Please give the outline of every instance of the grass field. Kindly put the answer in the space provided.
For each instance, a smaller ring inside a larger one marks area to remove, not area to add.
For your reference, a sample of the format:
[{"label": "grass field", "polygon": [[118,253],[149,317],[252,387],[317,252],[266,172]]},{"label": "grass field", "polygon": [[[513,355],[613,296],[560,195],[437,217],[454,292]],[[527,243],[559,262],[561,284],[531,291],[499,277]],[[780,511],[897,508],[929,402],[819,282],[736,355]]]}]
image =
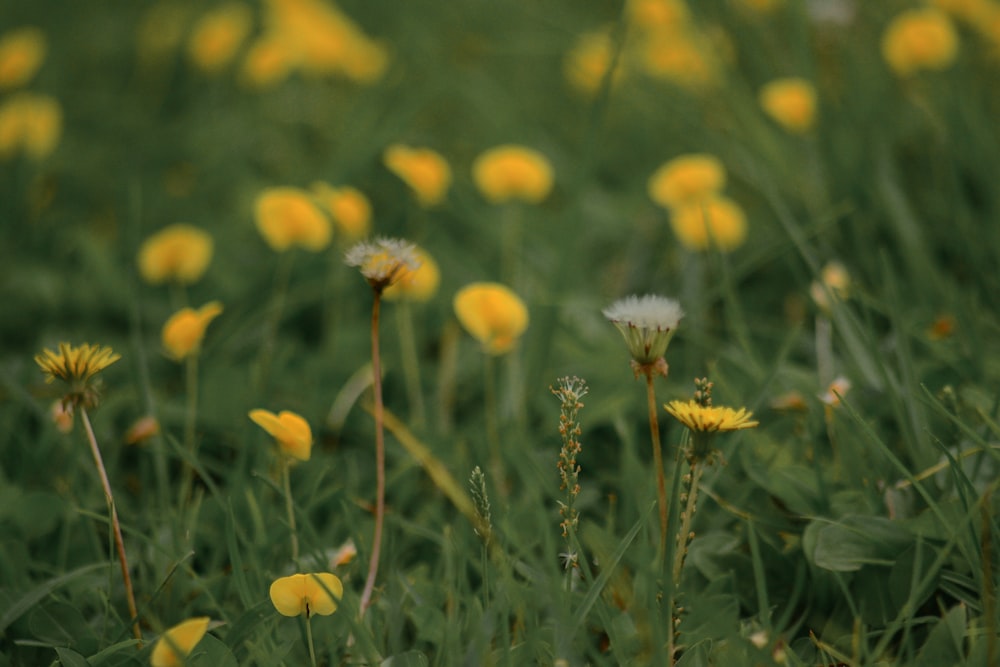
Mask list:
[{"label": "grass field", "polygon": [[382,665],[983,666],[1000,664],[997,593],[1000,438],[1000,3],[990,0],[717,0],[366,2],[361,0],[47,1],[0,6],[0,290],[5,306],[0,326],[0,666]]}]

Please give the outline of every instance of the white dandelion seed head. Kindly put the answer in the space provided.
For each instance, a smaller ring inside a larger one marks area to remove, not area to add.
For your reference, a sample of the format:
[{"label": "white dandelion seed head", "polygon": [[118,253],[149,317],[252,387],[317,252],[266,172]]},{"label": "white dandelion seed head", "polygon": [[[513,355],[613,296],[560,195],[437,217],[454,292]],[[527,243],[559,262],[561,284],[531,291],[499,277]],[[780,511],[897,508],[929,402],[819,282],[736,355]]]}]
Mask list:
[{"label": "white dandelion seed head", "polygon": [[356,244],[347,251],[344,260],[348,266],[357,267],[370,284],[379,288],[384,288],[398,280],[404,272],[416,270],[420,265],[414,244],[402,239],[379,237],[369,241],[363,241]]},{"label": "white dandelion seed head", "polygon": [[662,358],[681,318],[685,314],[676,300],[657,295],[638,296],[634,295],[618,300],[602,311],[605,317],[617,327],[624,337],[634,361],[645,366]]}]

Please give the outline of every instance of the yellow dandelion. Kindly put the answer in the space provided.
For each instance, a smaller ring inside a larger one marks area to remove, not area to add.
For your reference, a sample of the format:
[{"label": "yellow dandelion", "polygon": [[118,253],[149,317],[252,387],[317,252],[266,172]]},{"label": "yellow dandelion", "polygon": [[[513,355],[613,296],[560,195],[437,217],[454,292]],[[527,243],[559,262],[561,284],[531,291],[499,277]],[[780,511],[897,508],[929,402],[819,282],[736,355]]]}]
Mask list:
[{"label": "yellow dandelion", "polygon": [[164,325],[161,335],[162,343],[169,356],[175,360],[180,361],[199,352],[208,324],[224,311],[222,305],[217,301],[213,301],[206,304],[197,310],[186,307],[173,314]]},{"label": "yellow dandelion", "polygon": [[687,5],[679,0],[629,0],[627,4],[628,15],[632,22],[639,28],[648,30],[653,29],[659,30],[678,29],[684,26],[690,19],[690,14]]},{"label": "yellow dandelion", "polygon": [[703,201],[721,192],[726,182],[726,171],[720,160],[713,155],[701,153],[693,153],[678,156],[661,165],[648,179],[647,188],[650,198],[657,204],[666,208],[675,208]]},{"label": "yellow dandelion", "polygon": [[372,208],[369,199],[362,193],[353,187],[333,187],[323,182],[312,183],[311,190],[313,195],[323,208],[329,213],[338,232],[342,234],[351,241],[366,237],[371,227]]},{"label": "yellow dandelion", "polygon": [[348,250],[345,256],[345,264],[358,268],[368,283],[380,293],[403,277],[407,272],[415,270],[419,267],[414,245],[402,239],[378,238],[372,241],[360,242]]},{"label": "yellow dandelion", "polygon": [[249,48],[242,65],[241,72],[242,83],[254,88],[263,88],[274,85],[286,78],[294,66],[295,54],[285,40],[269,35],[254,41]]},{"label": "yellow dandelion", "polygon": [[697,400],[680,401],[674,400],[664,406],[667,412],[693,432],[702,433],[715,433],[746,429],[758,426],[759,422],[752,419],[753,414],[745,408],[735,409],[728,407],[702,405]]},{"label": "yellow dandelion", "polygon": [[10,31],[0,36],[0,89],[14,88],[23,85],[32,79],[44,61],[47,49],[47,43],[44,33],[38,28],[27,26]]},{"label": "yellow dandelion", "polygon": [[0,158],[9,158],[20,152],[34,160],[41,160],[49,156],[56,148],[62,133],[62,108],[54,98],[44,95],[23,92],[10,96],[0,107]]},{"label": "yellow dandelion", "polygon": [[909,76],[921,70],[942,70],[950,66],[955,59],[958,48],[958,36],[951,22],[945,13],[933,8],[927,7],[904,11],[894,18],[884,32],[881,45],[883,56],[890,68],[900,76]]},{"label": "yellow dandelion", "polygon": [[249,414],[250,419],[260,426],[270,435],[274,438],[281,452],[290,457],[302,461],[308,461],[311,456],[311,449],[313,442],[311,429],[307,421],[299,415],[290,411],[282,411],[277,414],[261,409],[254,409]]},{"label": "yellow dandelion", "polygon": [[521,298],[507,287],[499,283],[479,282],[467,285],[457,292],[453,300],[453,308],[460,322],[470,335],[481,343],[488,354],[499,355],[510,351],[527,328],[529,321],[528,310]]},{"label": "yellow dandelion", "polygon": [[99,387],[94,378],[100,372],[121,358],[120,354],[113,352],[112,348],[98,345],[84,344],[76,348],[65,341],[58,344],[58,350],[45,349],[39,354],[35,355],[34,359],[46,376],[46,382],[50,383],[58,378],[67,385],[67,392],[61,401],[67,406],[80,404],[86,408],[95,407],[99,399]]},{"label": "yellow dandelion", "polygon": [[187,658],[206,633],[210,621],[209,617],[197,617],[185,621],[167,630],[158,640],[150,657],[150,664],[154,667],[183,667]]},{"label": "yellow dandelion", "polygon": [[427,302],[436,292],[440,282],[440,270],[436,261],[423,249],[416,247],[414,251],[415,258],[419,265],[414,269],[405,268],[397,281],[386,288],[383,294],[387,300],[406,300],[418,302]]},{"label": "yellow dandelion", "polygon": [[255,221],[258,229],[270,247],[276,251],[283,252],[293,246],[299,246],[316,253],[329,245],[332,235],[332,226],[330,222],[313,202],[308,193],[297,188],[287,187],[277,187],[267,189],[260,193],[255,202]]},{"label": "yellow dandelion", "polygon": [[231,3],[218,7],[205,15],[195,24],[188,46],[188,56],[197,67],[208,73],[215,73],[221,70],[232,60],[249,33],[252,25],[252,13],[248,7],[240,3]]},{"label": "yellow dandelion", "polygon": [[271,584],[269,591],[270,598],[277,611],[282,615],[290,617],[304,615],[308,618],[314,615],[330,615],[336,611],[339,601],[343,595],[343,584],[338,577],[330,573],[314,573],[312,574],[297,574],[277,579]]},{"label": "yellow dandelion", "polygon": [[[564,74],[570,85],[582,93],[590,95],[595,93],[603,81],[613,61],[614,45],[609,29],[596,32],[590,32],[580,35],[564,59]],[[612,83],[617,82],[623,69],[619,64],[612,76]]]},{"label": "yellow dandelion", "polygon": [[441,203],[445,198],[452,181],[452,172],[447,162],[439,153],[427,148],[415,148],[400,144],[392,144],[383,152],[383,161],[385,166],[404,182],[415,194],[420,205],[424,207],[431,207]]},{"label": "yellow dandelion", "polygon": [[710,88],[718,82],[720,73],[703,36],[693,34],[690,30],[663,30],[653,32],[642,39],[639,46],[638,61],[644,72],[649,76],[669,82],[682,88],[697,92]]},{"label": "yellow dandelion", "polygon": [[727,197],[715,196],[700,203],[690,204],[675,210],[671,213],[670,224],[679,241],[687,248],[694,251],[703,251],[713,247],[722,252],[730,252],[743,244],[747,235],[747,223],[745,215],[739,205]]},{"label": "yellow dandelion", "polygon": [[183,285],[193,284],[201,278],[207,269],[213,255],[214,243],[211,235],[199,228],[185,223],[177,223],[166,227],[146,239],[140,247],[138,255],[139,272],[143,279],[152,284],[171,282]]},{"label": "yellow dandelion", "polygon": [[552,166],[546,157],[538,151],[524,146],[509,144],[495,147],[483,152],[475,159],[472,168],[474,182],[482,195],[493,204],[516,200],[537,204],[546,198],[552,189],[554,177]]},{"label": "yellow dandelion", "polygon": [[792,77],[770,81],[760,90],[759,99],[761,106],[770,117],[787,130],[794,133],[803,133],[813,128],[815,119],[817,102],[817,93],[812,83],[802,78]]}]

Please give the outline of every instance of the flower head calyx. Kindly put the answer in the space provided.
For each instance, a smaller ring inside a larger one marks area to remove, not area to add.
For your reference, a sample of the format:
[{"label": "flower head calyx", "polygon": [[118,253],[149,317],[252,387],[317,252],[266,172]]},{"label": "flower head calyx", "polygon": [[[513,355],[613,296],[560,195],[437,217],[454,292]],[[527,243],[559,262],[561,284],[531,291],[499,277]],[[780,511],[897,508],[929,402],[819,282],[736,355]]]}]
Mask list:
[{"label": "flower head calyx", "polygon": [[663,358],[669,344],[684,313],[677,301],[657,295],[646,295],[641,297],[633,295],[617,301],[603,311],[604,316],[615,325],[624,337],[636,369],[637,374],[645,369],[662,366],[657,372],[665,376],[666,365]]},{"label": "flower head calyx", "polygon": [[402,239],[376,238],[375,240],[358,243],[349,249],[345,256],[345,263],[349,266],[357,267],[368,282],[379,294],[387,287],[401,279],[407,272],[416,270],[420,263],[413,244]]},{"label": "flower head calyx", "polygon": [[57,377],[68,385],[68,391],[62,400],[65,405],[82,405],[87,408],[95,407],[99,400],[99,388],[95,379],[95,375],[120,359],[121,355],[116,353],[109,347],[86,344],[76,347],[64,342],[59,344],[57,352],[46,348],[33,358],[46,375],[46,382],[52,383]]}]

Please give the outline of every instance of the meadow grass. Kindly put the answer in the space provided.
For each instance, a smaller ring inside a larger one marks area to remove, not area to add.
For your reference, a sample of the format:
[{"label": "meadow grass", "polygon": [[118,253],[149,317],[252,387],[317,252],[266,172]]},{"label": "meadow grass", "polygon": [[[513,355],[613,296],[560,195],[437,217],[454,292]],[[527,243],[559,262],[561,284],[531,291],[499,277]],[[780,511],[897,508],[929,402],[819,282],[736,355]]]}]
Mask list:
[{"label": "meadow grass", "polygon": [[[0,338],[0,666],[228,665],[851,665],[997,665],[997,473],[1000,468],[1000,204],[994,182],[1000,169],[999,5],[992,0],[940,1],[907,49],[887,41],[916,1],[672,0],[579,3],[566,0],[374,3],[270,0],[224,3],[48,0],[0,7],[0,282],[5,305]],[[656,373],[642,369],[603,309],[631,294],[676,298],[684,312]],[[357,240],[401,238],[430,255],[439,274],[384,298],[344,256]],[[185,278],[157,282],[137,260],[147,238],[178,221],[207,232],[213,243],[203,266]],[[46,379],[32,358],[64,341],[110,346],[122,358],[67,394],[76,417],[53,413],[68,389]],[[698,377],[712,381],[713,405],[749,409],[758,426],[710,437],[663,407],[695,398],[707,410]],[[669,159],[708,155],[724,175],[692,176],[680,192],[656,190],[649,179]],[[797,99],[766,112],[759,95],[766,83],[788,77],[803,78],[816,95],[814,112]],[[507,143],[539,153],[517,153],[511,173],[480,177],[477,157]],[[383,158],[392,144],[429,148],[444,161],[398,170]],[[356,188],[371,205],[371,217],[331,205],[319,183]],[[161,332],[172,314],[218,301],[222,309],[165,341]],[[275,188],[297,188],[284,212],[261,224],[261,196]],[[280,605],[271,584],[299,573],[332,573],[344,591],[306,576]],[[114,497],[113,513],[94,464],[81,416],[89,415]],[[131,619],[117,553],[116,512],[138,610]],[[377,500],[376,442],[384,431],[384,503]],[[480,301],[452,303],[460,289],[490,284]],[[661,476],[652,462],[650,423],[663,443]],[[38,27],[42,42],[33,32],[4,52],[5,37],[26,26]],[[157,640],[187,656],[172,662],[153,654]],[[372,307],[378,304],[379,356],[372,364]],[[146,415],[159,425],[126,441],[130,427]],[[195,618],[196,637],[165,632]]]}]

